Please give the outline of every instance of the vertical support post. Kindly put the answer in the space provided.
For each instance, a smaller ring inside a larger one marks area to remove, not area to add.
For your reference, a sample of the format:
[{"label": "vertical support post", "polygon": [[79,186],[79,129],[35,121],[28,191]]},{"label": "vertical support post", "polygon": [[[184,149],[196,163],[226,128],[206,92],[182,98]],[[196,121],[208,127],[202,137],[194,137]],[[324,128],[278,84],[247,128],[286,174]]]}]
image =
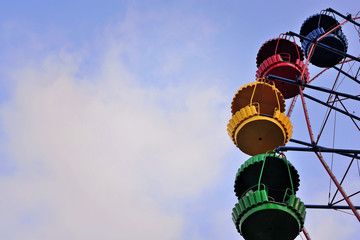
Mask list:
[{"label": "vertical support post", "polygon": [[306,105],[303,93],[302,88],[303,87],[299,86],[299,90],[301,98],[303,108],[305,117],[308,130],[310,138],[312,145],[315,141],[314,140],[312,129],[311,127],[309,118],[308,113],[306,106]]},{"label": "vertical support post", "polygon": [[292,101],[287,113],[287,117],[291,117],[290,116],[293,110],[297,97],[296,95],[295,97],[293,97]]},{"label": "vertical support post", "polygon": [[304,226],[302,230],[302,231],[307,240],[311,240],[311,239],[306,229],[305,228]]}]

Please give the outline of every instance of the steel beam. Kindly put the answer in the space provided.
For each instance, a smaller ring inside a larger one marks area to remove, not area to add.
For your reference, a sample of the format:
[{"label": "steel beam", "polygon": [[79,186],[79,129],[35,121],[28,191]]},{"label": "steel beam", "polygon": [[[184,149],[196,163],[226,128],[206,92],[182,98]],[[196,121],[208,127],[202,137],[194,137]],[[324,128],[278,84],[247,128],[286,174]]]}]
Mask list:
[{"label": "steel beam", "polygon": [[360,117],[357,116],[349,113],[343,110],[331,105],[324,102],[316,98],[311,96],[304,93],[303,95],[307,98],[323,105],[333,109],[348,116],[350,116],[355,119],[359,121],[360,121]]},{"label": "steel beam", "polygon": [[337,70],[349,78],[356,82],[360,84],[360,81],[358,80],[354,77],[347,73],[335,66],[332,67]]},{"label": "steel beam", "polygon": [[360,101],[360,97],[349,94],[344,93],[332,90],[317,86],[307,84],[300,81],[296,81],[289,79],[273,75],[269,75],[265,78],[272,80],[277,80],[283,82],[285,82],[291,84],[301,86],[312,89],[324,92],[329,93],[336,95],[341,96],[359,101]]},{"label": "steel beam", "polygon": [[331,8],[327,8],[326,11],[335,13],[336,14],[344,19],[345,19],[350,22],[360,27],[360,24],[356,22],[353,19],[352,21],[351,14],[350,14],[347,16],[344,15]]},{"label": "steel beam", "polygon": [[338,153],[349,153],[360,154],[360,150],[346,149],[339,149],[323,148],[318,146],[312,147],[297,147],[285,146],[281,146],[276,149],[278,151],[296,151],[315,152],[319,152]]},{"label": "steel beam", "polygon": [[[317,205],[305,204],[304,206],[308,209],[341,209],[350,210],[352,209],[348,206],[343,206],[342,204],[342,206],[326,205]],[[355,209],[360,209],[360,206],[354,206]]]},{"label": "steel beam", "polygon": [[[313,147],[313,144],[309,143],[299,140],[291,138],[289,141],[295,143],[311,147]],[[353,158],[358,159],[360,159],[360,156],[355,155],[357,154],[353,154],[343,153],[338,152],[336,153],[344,156]],[[331,149],[326,147],[325,147],[317,145],[316,145],[318,148],[323,149]],[[286,150],[277,150],[280,151],[288,151]],[[277,149],[281,148],[283,147],[280,147]]]},{"label": "steel beam", "polygon": [[333,48],[326,45],[317,41],[316,39],[313,40],[299,34],[295,33],[291,31],[287,33],[287,34],[291,36],[295,36],[304,40],[314,43],[315,45],[325,49],[342,56],[350,58],[356,61],[360,62],[360,59],[356,57],[346,53]]}]

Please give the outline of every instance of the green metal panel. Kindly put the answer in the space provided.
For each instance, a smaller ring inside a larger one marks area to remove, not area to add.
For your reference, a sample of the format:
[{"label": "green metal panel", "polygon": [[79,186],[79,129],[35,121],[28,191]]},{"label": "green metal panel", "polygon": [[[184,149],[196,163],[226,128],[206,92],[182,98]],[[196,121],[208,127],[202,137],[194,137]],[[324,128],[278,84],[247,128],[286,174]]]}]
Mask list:
[{"label": "green metal panel", "polygon": [[249,194],[245,196],[236,203],[232,213],[233,219],[233,221],[239,233],[240,231],[238,228],[239,222],[242,216],[243,215],[253,207],[268,201],[267,194],[265,190],[261,190],[261,191],[250,192]]},{"label": "green metal panel", "polygon": [[[262,190],[258,191],[250,192],[244,196],[236,203],[232,213],[232,218],[237,230],[241,235],[250,236],[256,235],[259,239],[292,239],[287,237],[297,236],[299,232],[303,227],[306,214],[304,204],[301,200],[294,195],[290,195],[289,199],[286,203],[282,203],[269,201],[266,190]],[[270,238],[258,236],[262,230],[263,230],[275,238]],[[284,230],[283,234],[278,233],[280,230]],[[257,221],[260,224],[252,224]],[[269,226],[266,230],[264,226]]]},{"label": "green metal panel", "polygon": [[[276,201],[282,201],[282,200],[287,189],[291,189],[293,184],[294,192],[290,194],[295,194],[299,187],[300,183],[299,174],[293,165],[285,158],[278,154],[272,153],[265,154],[256,155],[247,160],[238,170],[235,180],[234,190],[239,200],[245,192],[251,189],[254,190],[258,189],[258,184],[262,167],[265,161],[263,173],[261,178],[261,182],[266,188],[269,196],[273,197]],[[290,169],[290,175],[288,174]]]}]

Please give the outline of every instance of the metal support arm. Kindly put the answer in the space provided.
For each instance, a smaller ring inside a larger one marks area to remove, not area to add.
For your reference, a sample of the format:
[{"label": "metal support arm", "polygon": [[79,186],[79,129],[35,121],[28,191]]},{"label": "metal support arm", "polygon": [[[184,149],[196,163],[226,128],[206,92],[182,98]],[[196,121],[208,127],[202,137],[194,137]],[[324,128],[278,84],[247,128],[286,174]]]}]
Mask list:
[{"label": "metal support arm", "polygon": [[312,89],[320,91],[337,95],[360,101],[360,97],[349,94],[344,93],[328,89],[317,86],[307,84],[300,81],[296,81],[289,79],[273,75],[269,75],[268,74],[267,79],[273,80],[277,80],[283,82],[289,83],[295,85],[301,86]]},{"label": "metal support arm", "polygon": [[299,34],[295,33],[291,31],[287,33],[287,34],[291,36],[295,36],[299,38],[307,41],[312,42],[318,46],[322,48],[330,51],[339,55],[350,58],[356,61],[360,62],[360,59],[356,57],[346,53],[333,48],[329,46],[319,42],[315,39],[313,40]]}]

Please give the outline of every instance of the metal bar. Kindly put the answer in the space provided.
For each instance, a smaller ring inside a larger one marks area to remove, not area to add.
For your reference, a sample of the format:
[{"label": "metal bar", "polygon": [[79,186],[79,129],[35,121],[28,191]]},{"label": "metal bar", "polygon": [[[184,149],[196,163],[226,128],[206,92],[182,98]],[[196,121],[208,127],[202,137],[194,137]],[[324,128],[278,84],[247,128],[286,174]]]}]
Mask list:
[{"label": "metal bar", "polygon": [[359,222],[360,222],[360,216],[350,199],[342,187],[337,180],[335,176],[323,158],[318,152],[315,152],[315,153],[318,157],[321,163],[324,167],[327,172],[334,183],[339,190],[342,195],[344,199],[347,203],[356,217]]},{"label": "metal bar", "polygon": [[[343,182],[353,162],[355,158],[352,158],[352,159],[342,179],[340,182],[340,184],[341,186]],[[338,189],[337,189],[334,194],[332,200],[331,199],[330,204],[333,204],[333,202],[338,192]]]},{"label": "metal bar", "polygon": [[[334,183],[339,190],[343,197],[347,203],[358,220],[360,223],[360,216],[356,209],[355,209],[353,204],[342,187],[337,180],[331,169],[329,167],[326,162],[323,158],[321,154],[319,152],[315,151],[316,155]],[[299,89],[305,116],[308,129],[309,135],[311,142],[312,143],[314,143],[314,138],[313,133],[311,128],[307,110],[303,93],[301,86],[299,86]]]},{"label": "metal bar", "polygon": [[[334,91],[340,76],[340,72],[338,72],[335,80],[331,90],[332,90]],[[329,102],[333,97],[333,95],[334,94],[329,94],[329,96],[327,102],[328,104]],[[343,69],[344,63],[342,63],[340,69],[341,70]],[[337,96],[334,97],[335,99]]]},{"label": "metal bar", "polygon": [[[299,140],[291,138],[289,141],[292,142],[300,144],[307,146],[314,146],[310,143],[309,143]],[[319,145],[318,147],[320,147]]]},{"label": "metal bar", "polygon": [[345,63],[352,61],[354,60],[352,59],[347,59],[342,61],[338,63],[337,64],[337,65]]},{"label": "metal bar", "polygon": [[[334,205],[345,200],[346,199],[342,199],[336,202],[331,204],[332,205]],[[349,198],[359,193],[360,193],[360,191],[357,192],[352,194],[348,196]]]},{"label": "metal bar", "polygon": [[[328,119],[331,113],[332,109],[330,109],[332,108],[328,109],[324,120],[320,130],[318,134],[317,141],[316,139],[316,144],[318,144],[318,142],[322,133],[324,129]],[[334,103],[331,104],[334,105]]]},{"label": "metal bar", "polygon": [[287,113],[287,117],[290,117],[291,114],[295,104],[297,96],[296,96],[294,97],[293,97],[292,101]]},{"label": "metal bar", "polygon": [[[305,204],[305,207],[308,209],[346,209],[350,210],[351,208],[348,206],[341,206],[325,205],[311,205]],[[354,206],[355,209],[360,209],[360,206]]]},{"label": "metal bar", "polygon": [[318,46],[325,49],[342,56],[345,56],[354,60],[360,62],[360,59],[356,57],[338,50],[328,46],[322,43],[319,42],[318,43],[316,39],[314,40],[308,38],[298,34],[291,31],[286,34],[289,34],[291,36],[295,36],[313,43]]},{"label": "metal bar", "polygon": [[337,70],[349,78],[360,84],[360,81],[355,78],[349,74],[347,73],[335,66],[332,67]]},{"label": "metal bar", "polygon": [[295,151],[300,151],[311,152],[315,151],[315,148],[311,148],[299,147],[285,146],[281,146],[275,149],[277,150],[274,150],[278,152]]},{"label": "metal bar", "polygon": [[312,143],[314,143],[314,139],[312,129],[310,123],[308,112],[307,110],[305,101],[302,88],[303,87],[299,86],[299,91],[302,103],[304,113],[307,126],[310,138]]},{"label": "metal bar", "polygon": [[269,75],[265,78],[272,80],[277,80],[295,85],[301,86],[312,89],[328,93],[334,94],[340,96],[345,97],[356,100],[360,101],[360,97],[332,90],[324,88],[318,86],[310,85],[305,83],[292,80],[286,78],[280,77],[273,75]]},{"label": "metal bar", "polygon": [[[309,143],[294,139],[291,138],[289,141],[292,142],[307,146],[313,147],[313,145]],[[353,158],[358,159],[360,159],[360,157],[359,156],[345,153],[337,153],[337,154]],[[317,147],[319,147],[323,149],[326,149],[326,147],[324,147],[317,145]]]},{"label": "metal bar", "polygon": [[302,231],[307,240],[311,240],[311,239],[306,229],[305,228],[304,226],[302,230]]},{"label": "metal bar", "polygon": [[[339,100],[334,99],[333,101],[329,101],[328,103],[334,103],[335,102],[347,100],[349,98],[343,98],[341,99],[337,99]],[[356,95],[354,96],[360,97],[360,95]]]},{"label": "metal bar", "polygon": [[359,121],[360,121],[360,117],[359,117],[348,112],[331,105],[328,104],[309,95],[305,94],[303,94],[304,96],[305,97],[316,102],[328,107],[335,110],[336,111],[337,111],[344,114],[345,115],[350,116],[355,119]]},{"label": "metal bar", "polygon": [[309,83],[315,80],[316,78],[329,69],[329,67],[324,69],[323,70],[311,79],[306,83]]},{"label": "metal bar", "polygon": [[358,75],[359,75],[360,67],[359,67],[356,74],[355,75],[356,79]]},{"label": "metal bar", "polygon": [[[348,149],[341,149],[323,148],[318,146],[308,147],[299,147],[285,146],[281,146],[277,148],[276,151],[297,151],[314,152],[318,152],[337,153],[347,153],[360,154],[360,150]],[[353,157],[353,155],[350,156]]]},{"label": "metal bar", "polygon": [[355,125],[358,129],[360,132],[360,129],[358,125],[356,123],[353,118],[353,115],[349,113],[345,106],[342,102],[341,99],[340,101],[337,95],[336,97],[339,101],[342,106],[348,114],[348,115],[351,119]]},{"label": "metal bar", "polygon": [[304,65],[304,67],[300,77],[300,80],[304,80],[304,82],[306,82],[304,78],[304,76],[305,72],[308,67],[310,60],[313,54],[315,49],[315,45],[313,44],[312,44],[308,53],[308,56]]},{"label": "metal bar", "polygon": [[350,22],[360,27],[360,24],[353,20],[352,21],[351,15],[346,16],[342,14],[331,8],[327,8],[329,9],[326,9],[326,11],[332,12],[336,14]]},{"label": "metal bar", "polygon": [[[332,110],[331,108],[329,109],[327,109],[327,111],[325,119],[324,119],[319,133],[318,134],[317,141],[316,139],[316,144],[318,144],[318,142],[321,136],[327,122],[329,117]],[[334,82],[331,90],[334,90],[340,75],[340,72],[338,72],[336,78]],[[333,97],[333,94],[329,94],[328,99],[326,103],[329,104],[330,99]],[[341,65],[341,70],[344,64],[343,62]],[[335,103],[332,103],[332,105],[333,107]]]}]

